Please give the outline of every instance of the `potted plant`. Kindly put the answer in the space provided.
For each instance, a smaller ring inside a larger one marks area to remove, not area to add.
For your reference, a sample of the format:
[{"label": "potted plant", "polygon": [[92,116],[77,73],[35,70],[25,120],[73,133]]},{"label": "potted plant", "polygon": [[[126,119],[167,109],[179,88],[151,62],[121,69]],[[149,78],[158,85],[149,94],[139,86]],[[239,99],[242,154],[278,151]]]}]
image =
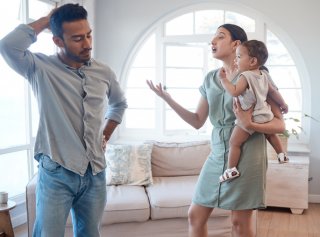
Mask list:
[{"label": "potted plant", "polygon": [[[300,119],[293,117],[288,117],[283,119],[286,121],[290,121],[292,126],[284,131],[283,133],[279,134],[278,134],[280,138],[282,145],[285,151],[287,151],[288,139],[290,136],[294,136],[296,139],[300,139],[299,138],[300,133],[304,131],[300,124],[302,124],[301,123]],[[277,155],[273,147],[268,143],[267,144],[267,150],[268,158],[271,159],[277,159]],[[309,118],[315,121],[320,122],[320,121],[307,114],[303,114],[302,117],[307,118]]]},{"label": "potted plant", "polygon": [[[289,120],[294,122],[295,123],[296,123],[295,127],[289,128],[291,129],[287,129],[280,135],[282,135],[287,138],[288,138],[292,135],[293,135],[298,139],[299,139],[299,135],[302,131],[303,133],[303,129],[300,125],[300,119],[299,119],[292,117],[287,117],[289,118],[284,118],[284,120]],[[303,114],[303,117],[309,118],[315,121],[320,122],[320,121],[307,114]]]}]

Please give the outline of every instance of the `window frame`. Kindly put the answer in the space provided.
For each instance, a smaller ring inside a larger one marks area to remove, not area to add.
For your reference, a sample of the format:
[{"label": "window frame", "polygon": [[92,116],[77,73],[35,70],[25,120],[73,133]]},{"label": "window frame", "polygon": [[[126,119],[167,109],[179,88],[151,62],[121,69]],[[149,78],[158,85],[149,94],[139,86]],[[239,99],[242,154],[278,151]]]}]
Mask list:
[{"label": "window frame", "polygon": [[[25,115],[26,120],[25,123],[26,140],[25,144],[19,145],[14,145],[4,148],[0,148],[0,155],[3,155],[23,151],[27,151],[28,175],[28,182],[36,172],[36,166],[34,158],[34,147],[36,138],[33,134],[33,125],[32,121],[33,117],[33,111],[32,106],[34,106],[32,100],[32,90],[27,80],[22,79],[24,78],[18,78],[23,81],[24,87],[24,102],[26,110]],[[19,12],[19,16],[21,23],[27,24],[37,19],[29,19],[29,0],[21,0],[20,10]],[[25,189],[23,192],[17,195],[11,196],[9,197],[13,200],[18,204],[25,202]],[[55,3],[51,2],[46,4],[50,5],[55,6]]]},{"label": "window frame", "polygon": [[[163,63],[164,57],[164,45],[168,43],[183,43],[193,41],[194,38],[201,38],[205,41],[210,42],[213,34],[205,35],[171,36],[165,36],[165,23],[171,20],[182,15],[200,10],[219,10],[230,11],[244,15],[255,20],[255,27],[256,31],[247,33],[249,39],[254,38],[266,42],[267,30],[269,30],[276,35],[279,40],[284,44],[291,57],[298,72],[301,85],[300,89],[302,94],[307,94],[310,89],[311,88],[304,86],[309,84],[307,72],[301,56],[297,56],[299,52],[285,32],[275,26],[271,19],[267,18],[260,13],[252,9],[236,4],[232,6],[224,3],[213,3],[195,4],[178,10],[168,14],[156,22],[145,32],[141,38],[133,48],[128,57],[124,65],[120,78],[123,87],[126,91],[127,76],[134,59],[134,55],[137,53],[147,37],[154,32],[156,35],[156,46],[159,51],[159,58],[161,58],[156,66],[156,83],[160,82],[160,78],[163,78],[165,68]],[[136,140],[135,136],[130,136],[137,132],[139,132],[141,139],[156,138],[162,139],[165,138],[169,138],[165,132],[163,130],[164,125],[157,122],[156,126],[161,125],[162,131],[156,129],[152,130],[151,137],[147,130],[141,133],[141,129],[132,130],[125,128],[125,123],[121,124],[118,136],[119,140]],[[290,138],[290,143],[307,143],[308,141],[310,122],[303,118],[302,119],[301,123],[305,133],[302,133],[300,139]],[[162,109],[156,109],[157,112],[156,117],[164,123],[162,111],[163,111],[164,103],[160,98],[158,98],[155,106]],[[301,111],[308,114],[310,110],[310,101],[302,97]],[[198,137],[193,135],[197,132],[193,134],[187,133],[197,139]]]}]

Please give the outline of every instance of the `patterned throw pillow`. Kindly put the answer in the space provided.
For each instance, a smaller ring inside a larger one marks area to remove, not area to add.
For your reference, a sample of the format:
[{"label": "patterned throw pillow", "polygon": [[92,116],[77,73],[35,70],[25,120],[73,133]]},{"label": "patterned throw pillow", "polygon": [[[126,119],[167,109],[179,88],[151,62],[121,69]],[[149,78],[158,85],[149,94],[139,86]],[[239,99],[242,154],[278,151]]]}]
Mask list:
[{"label": "patterned throw pillow", "polygon": [[120,185],[124,184],[129,185],[147,185],[152,184],[151,161],[152,144],[128,145],[123,144],[119,145],[108,144],[106,150],[106,158],[107,162],[106,177],[107,185]]}]

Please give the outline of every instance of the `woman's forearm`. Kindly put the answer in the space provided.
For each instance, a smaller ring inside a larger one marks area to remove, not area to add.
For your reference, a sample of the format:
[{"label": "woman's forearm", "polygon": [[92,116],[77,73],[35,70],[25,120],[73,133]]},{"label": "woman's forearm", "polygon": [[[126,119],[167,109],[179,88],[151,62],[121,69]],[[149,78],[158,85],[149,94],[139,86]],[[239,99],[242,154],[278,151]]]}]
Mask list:
[{"label": "woman's forearm", "polygon": [[282,133],[285,129],[285,126],[284,121],[278,118],[274,117],[274,119],[269,122],[261,124],[253,122],[252,123],[249,127],[253,130],[257,132],[268,134]]},{"label": "woman's forearm", "polygon": [[268,134],[281,133],[285,130],[285,125],[282,114],[280,108],[274,100],[270,98],[267,99],[268,104],[270,104],[273,115],[274,113],[274,118],[269,122],[261,124],[253,122],[252,121],[251,128],[251,129],[257,132],[264,133]]},{"label": "woman's forearm", "polygon": [[166,103],[179,115],[182,119],[193,127],[197,129],[201,128],[205,122],[208,115],[208,112],[204,103],[205,103],[201,98],[200,100],[196,112],[192,112],[188,110],[183,107],[170,97],[169,97],[165,99]]},{"label": "woman's forearm", "polygon": [[242,110],[239,102],[237,98],[233,104],[234,112],[236,116],[238,121],[238,125],[243,128],[250,130],[253,130],[257,132],[264,133],[268,134],[281,133],[285,130],[285,125],[280,108],[279,107],[271,98],[266,101],[270,104],[274,117],[270,122],[260,124],[252,121],[252,116],[253,108],[250,109],[246,111]]}]

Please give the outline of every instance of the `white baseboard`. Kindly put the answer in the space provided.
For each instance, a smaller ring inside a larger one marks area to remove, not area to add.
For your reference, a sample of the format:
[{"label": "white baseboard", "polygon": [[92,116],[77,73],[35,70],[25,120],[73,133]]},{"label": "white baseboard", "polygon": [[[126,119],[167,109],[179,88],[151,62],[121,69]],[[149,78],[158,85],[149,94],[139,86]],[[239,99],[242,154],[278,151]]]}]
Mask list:
[{"label": "white baseboard", "polygon": [[27,216],[26,212],[22,213],[20,215],[12,217],[12,224],[13,228],[14,228],[23,224],[27,223]]},{"label": "white baseboard", "polygon": [[320,195],[315,195],[309,194],[309,195],[308,199],[309,203],[320,203]]}]

